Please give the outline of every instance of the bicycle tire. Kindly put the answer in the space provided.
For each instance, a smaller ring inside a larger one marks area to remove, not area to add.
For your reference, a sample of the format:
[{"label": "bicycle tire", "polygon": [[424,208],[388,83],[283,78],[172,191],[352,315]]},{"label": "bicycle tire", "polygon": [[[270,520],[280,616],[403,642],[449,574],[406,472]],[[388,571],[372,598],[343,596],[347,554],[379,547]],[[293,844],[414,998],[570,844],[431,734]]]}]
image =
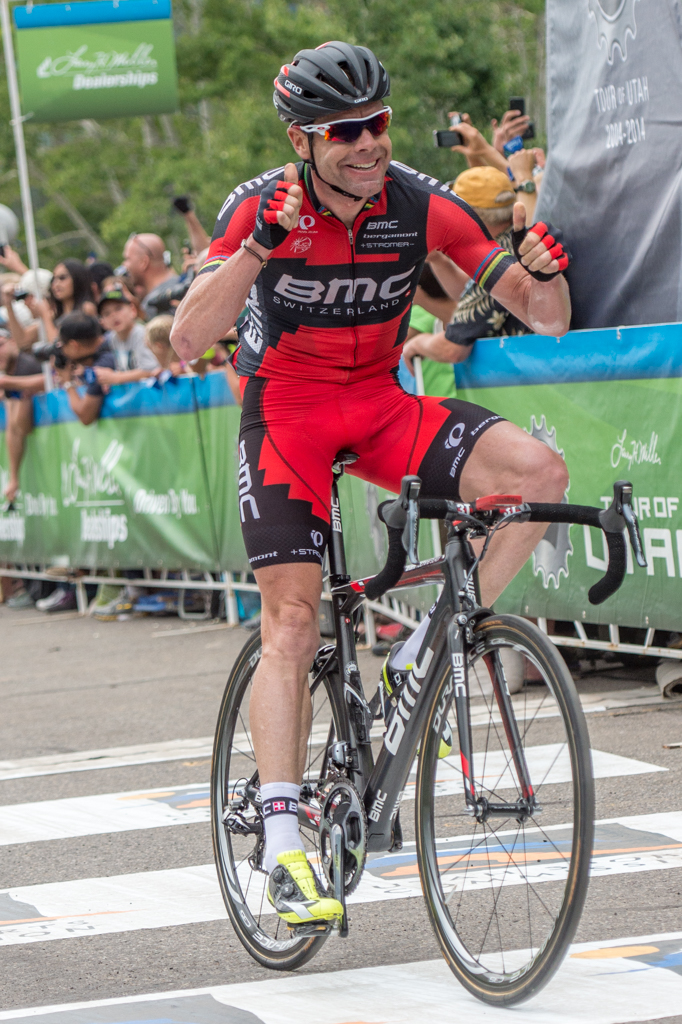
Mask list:
[{"label": "bicycle tire", "polygon": [[[221,891],[230,920],[238,937],[251,956],[262,965],[273,970],[293,970],[303,965],[319,951],[327,936],[301,937],[286,935],[287,929],[271,908],[265,895],[266,875],[250,867],[247,858],[249,848],[253,857],[258,845],[258,836],[249,838],[237,836],[230,831],[223,819],[238,795],[238,784],[247,777],[243,770],[255,771],[255,757],[248,730],[248,702],[251,681],[261,655],[261,638],[258,630],[243,647],[230,673],[220,708],[214,744],[211,775],[211,817],[214,854]],[[323,677],[317,691],[322,687],[332,730],[338,735],[339,712],[328,677]],[[307,768],[309,773],[314,750],[316,762],[322,756],[326,765],[326,744],[313,743],[317,720],[318,732],[324,710],[320,707],[316,718],[314,713]],[[301,829],[309,850],[311,845],[319,851],[319,845],[311,837],[315,830]],[[244,749],[240,750],[235,745],[235,737]],[[251,807],[254,820],[258,816]]]},{"label": "bicycle tire", "polygon": [[[588,730],[573,680],[555,647],[534,624],[513,615],[496,615],[481,622],[475,629],[475,645],[467,654],[473,742],[473,774],[477,795],[487,792],[512,803],[520,789],[509,746],[494,695],[485,696],[486,678],[480,667],[502,673],[505,683],[515,656],[501,653],[507,648],[525,656],[539,671],[545,683],[542,692],[525,683],[514,704],[523,749],[541,809],[524,824],[511,818],[480,822],[465,812],[450,668],[439,681],[426,727],[418,769],[416,800],[417,856],[422,887],[430,919],[443,954],[453,973],[468,991],[490,1005],[507,1006],[531,998],[547,983],[560,965],[578,925],[587,893],[594,829],[594,791]],[[448,716],[454,736],[452,754],[443,761],[438,759],[439,742]],[[473,834],[451,836],[458,828]],[[448,791],[461,790],[449,803]],[[445,831],[450,837],[442,840],[437,832]],[[561,740],[547,745],[547,738]],[[536,737],[545,742],[535,747]]]}]

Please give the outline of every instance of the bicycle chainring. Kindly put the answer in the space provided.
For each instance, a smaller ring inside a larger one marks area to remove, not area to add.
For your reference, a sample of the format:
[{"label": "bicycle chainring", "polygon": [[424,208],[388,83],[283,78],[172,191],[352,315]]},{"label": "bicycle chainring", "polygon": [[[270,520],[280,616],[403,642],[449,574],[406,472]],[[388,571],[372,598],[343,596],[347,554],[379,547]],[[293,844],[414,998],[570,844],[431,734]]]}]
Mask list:
[{"label": "bicycle chainring", "polygon": [[334,887],[331,833],[333,825],[341,824],[344,834],[344,857],[345,892],[348,896],[357,888],[364,869],[367,852],[367,818],[363,802],[357,790],[348,779],[338,773],[330,773],[320,787],[318,797],[321,808],[319,832],[322,867],[332,891]]}]

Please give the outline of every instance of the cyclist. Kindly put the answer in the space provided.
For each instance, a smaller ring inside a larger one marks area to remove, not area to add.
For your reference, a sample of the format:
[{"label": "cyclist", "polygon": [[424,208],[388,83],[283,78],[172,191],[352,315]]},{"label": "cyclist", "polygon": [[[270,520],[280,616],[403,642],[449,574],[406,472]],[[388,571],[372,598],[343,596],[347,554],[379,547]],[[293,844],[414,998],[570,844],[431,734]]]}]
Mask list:
[{"label": "cyclist", "polygon": [[[369,48],[331,41],[314,50],[301,50],[275,79],[274,103],[299,161],[266,172],[234,189],[219,213],[207,261],[177,312],[171,341],[182,360],[195,359],[232,328],[245,304],[249,313],[240,327],[237,365],[243,396],[239,454],[239,506],[247,553],[261,592],[263,649],[251,692],[250,727],[258,764],[266,838],[264,868],[269,872],[268,895],[279,915],[293,927],[340,918],[341,904],[322,895],[304,852],[296,818],[311,712],[306,677],[319,643],[318,620],[323,555],[333,515],[330,502],[332,460],[341,448],[360,455],[350,472],[395,492],[404,473],[420,475],[423,495],[469,499],[495,492],[523,494],[525,500],[559,502],[568,483],[565,464],[558,454],[491,411],[451,398],[409,396],[398,385],[395,371],[408,327],[413,296],[427,253],[440,249],[534,332],[556,336],[569,329],[569,294],[561,272],[569,261],[544,224],[525,232],[525,208],[519,203],[514,211],[514,256],[499,247],[470,208],[442,183],[391,159],[388,73]],[[514,525],[494,538],[481,573],[482,602],[490,605],[523,565],[545,531],[545,524]]]}]

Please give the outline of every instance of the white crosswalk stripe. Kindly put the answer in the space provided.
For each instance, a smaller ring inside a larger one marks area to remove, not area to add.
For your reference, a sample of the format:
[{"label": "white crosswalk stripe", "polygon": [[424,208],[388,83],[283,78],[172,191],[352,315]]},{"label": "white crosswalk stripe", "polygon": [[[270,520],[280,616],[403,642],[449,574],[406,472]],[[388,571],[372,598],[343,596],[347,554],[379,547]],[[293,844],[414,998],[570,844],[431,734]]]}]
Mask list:
[{"label": "white crosswalk stripe", "polygon": [[[12,805],[0,807],[0,846],[160,827],[210,821],[209,783]],[[555,743],[526,749],[530,773],[545,784],[564,782],[571,779],[567,753]],[[593,749],[593,770],[596,778],[618,777],[667,771],[659,766]],[[461,772],[457,758],[448,758],[439,763],[437,796],[461,793]],[[487,756],[485,775],[479,778],[496,789],[503,789],[511,771],[501,751]],[[416,760],[403,799],[414,799]]]},{"label": "white crosswalk stripe", "polygon": [[[69,1024],[86,1019],[94,1024],[141,1024],[153,1021],[166,1024],[338,1024],[340,1020],[362,1022],[456,1021],[460,1024],[507,1024],[514,1019],[530,1024],[616,1024],[676,1016],[682,1004],[682,973],[673,966],[682,960],[682,931],[574,945],[555,977],[534,999],[515,1010],[483,1006],[458,985],[442,960],[291,977],[190,990],[0,1012],[0,1021],[32,1020],[36,1024]],[[642,984],[642,972],[646,972],[646,983]]]},{"label": "white crosswalk stripe", "polygon": [[[226,919],[226,914],[213,863],[191,867],[11,888],[0,892],[0,946],[116,933]],[[605,820],[598,823],[592,867],[592,877],[682,868],[682,811]],[[565,877],[568,868],[560,853],[562,840],[570,839],[570,825],[557,825],[542,829],[526,829],[525,842],[532,843],[534,834],[552,837],[557,853],[544,854],[535,864],[524,860],[519,867],[504,845],[505,836],[515,834],[515,830],[498,832],[500,864],[491,866],[492,848],[481,855],[481,868],[457,873],[457,861],[476,839],[475,835],[439,839],[438,859],[456,866],[448,881],[444,874],[444,884],[453,889],[487,888],[493,885],[515,885],[530,879],[535,885]],[[408,843],[399,854],[369,854],[366,870],[356,892],[349,899],[350,905],[422,896],[414,844]],[[248,902],[253,914],[272,914],[262,886],[252,879],[248,892]],[[243,865],[245,891],[250,872],[247,864]]]}]

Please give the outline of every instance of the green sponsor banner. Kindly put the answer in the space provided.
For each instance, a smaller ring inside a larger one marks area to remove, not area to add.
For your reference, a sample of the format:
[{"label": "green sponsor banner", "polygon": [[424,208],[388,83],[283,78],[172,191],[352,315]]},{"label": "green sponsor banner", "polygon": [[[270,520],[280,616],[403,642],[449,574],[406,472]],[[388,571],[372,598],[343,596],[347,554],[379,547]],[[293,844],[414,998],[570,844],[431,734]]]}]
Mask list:
[{"label": "green sponsor banner", "polygon": [[[177,76],[172,22],[169,18],[77,24],[51,25],[47,27],[23,27],[24,18],[16,39],[23,111],[36,121],[45,122],[87,118],[101,119],[114,117],[174,112],[178,106]],[[91,5],[75,4],[71,7],[86,7]],[[95,2],[92,7],[104,6]]]},{"label": "green sponsor banner", "polygon": [[[495,605],[496,610],[512,611],[528,616],[676,630],[682,628],[682,452],[679,441],[682,424],[682,324],[580,333],[560,339],[512,339],[478,342],[474,366],[459,375],[458,397],[490,408],[562,453],[570,474],[567,502],[605,507],[611,502],[615,480],[631,480],[648,568],[642,569],[634,564],[629,543],[627,575],[619,592],[597,607],[588,602],[587,591],[605,573],[607,556],[602,532],[580,525],[551,525],[532,557]],[[600,376],[602,380],[576,380],[559,383],[557,378]],[[612,379],[617,374],[637,375],[638,379]],[[531,380],[544,377],[547,383],[530,384]],[[481,386],[489,380],[498,386]]]}]

